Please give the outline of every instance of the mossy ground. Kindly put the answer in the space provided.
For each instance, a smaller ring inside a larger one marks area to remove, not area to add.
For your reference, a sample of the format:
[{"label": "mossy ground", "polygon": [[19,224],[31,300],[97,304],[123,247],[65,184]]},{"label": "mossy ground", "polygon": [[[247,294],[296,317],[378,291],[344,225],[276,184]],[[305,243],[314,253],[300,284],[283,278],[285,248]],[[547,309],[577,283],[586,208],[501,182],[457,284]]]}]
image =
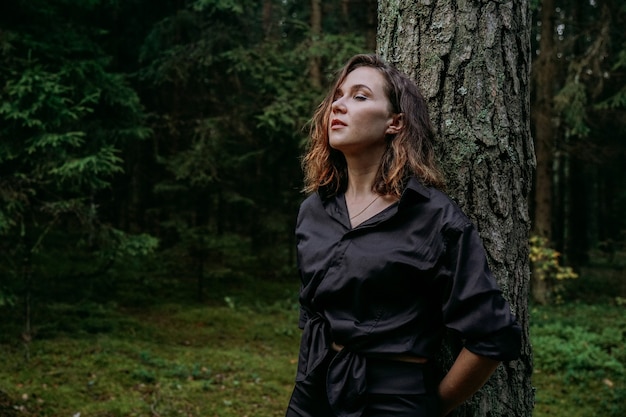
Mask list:
[{"label": "mossy ground", "polygon": [[[262,417],[283,416],[294,379],[299,338],[295,297],[277,297],[265,303],[254,301],[259,292],[245,293],[203,303],[173,303],[133,308],[97,304],[51,305],[39,311],[33,340],[26,344],[15,327],[3,325],[0,337],[0,416],[72,416],[81,417],[154,416]],[[594,416],[611,417],[623,416],[626,411],[626,341],[625,306],[606,302],[591,305],[577,303],[531,308],[531,337],[535,354],[535,371],[532,384],[536,387],[536,406],[533,416],[580,417]]]}]

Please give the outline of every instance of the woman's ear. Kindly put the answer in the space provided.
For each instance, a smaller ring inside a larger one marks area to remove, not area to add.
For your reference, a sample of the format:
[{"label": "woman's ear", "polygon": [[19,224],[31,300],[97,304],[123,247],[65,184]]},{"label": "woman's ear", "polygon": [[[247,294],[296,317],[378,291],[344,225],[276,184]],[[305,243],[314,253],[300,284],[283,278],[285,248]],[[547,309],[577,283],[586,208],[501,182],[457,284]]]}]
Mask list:
[{"label": "woman's ear", "polygon": [[400,132],[404,127],[404,120],[403,113],[393,114],[392,117],[391,124],[389,125],[387,129],[386,134],[396,134]]}]

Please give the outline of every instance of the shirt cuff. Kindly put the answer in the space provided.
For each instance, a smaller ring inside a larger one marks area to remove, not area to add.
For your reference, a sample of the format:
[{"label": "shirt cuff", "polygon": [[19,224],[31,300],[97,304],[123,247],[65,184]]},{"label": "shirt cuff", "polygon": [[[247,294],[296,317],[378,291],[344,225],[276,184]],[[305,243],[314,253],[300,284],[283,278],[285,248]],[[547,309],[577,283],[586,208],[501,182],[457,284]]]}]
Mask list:
[{"label": "shirt cuff", "polygon": [[509,361],[519,358],[521,351],[521,327],[516,323],[495,332],[484,336],[479,339],[467,339],[463,346],[475,354],[496,360],[503,361]]}]

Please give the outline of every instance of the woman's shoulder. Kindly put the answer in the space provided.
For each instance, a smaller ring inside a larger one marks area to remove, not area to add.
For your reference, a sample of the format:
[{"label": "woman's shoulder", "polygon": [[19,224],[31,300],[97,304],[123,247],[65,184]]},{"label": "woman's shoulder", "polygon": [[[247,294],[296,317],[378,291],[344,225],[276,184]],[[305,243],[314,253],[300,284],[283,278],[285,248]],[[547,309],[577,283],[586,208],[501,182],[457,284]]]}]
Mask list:
[{"label": "woman's shoulder", "polygon": [[319,220],[318,216],[322,215],[325,211],[325,207],[328,202],[321,197],[317,192],[311,194],[306,196],[300,204],[298,215],[298,221],[304,218],[308,218],[315,221]]},{"label": "woman's shoulder", "polygon": [[444,191],[435,187],[425,185],[415,178],[412,178],[407,185],[407,190],[404,194],[411,193],[415,196],[407,198],[413,202],[412,205],[421,212],[425,211],[436,217],[441,223],[452,227],[463,227],[468,224],[470,220],[453,197]]},{"label": "woman's shoulder", "polygon": [[318,209],[323,207],[323,201],[320,195],[316,192],[306,195],[304,199],[300,204],[300,211],[314,209]]}]

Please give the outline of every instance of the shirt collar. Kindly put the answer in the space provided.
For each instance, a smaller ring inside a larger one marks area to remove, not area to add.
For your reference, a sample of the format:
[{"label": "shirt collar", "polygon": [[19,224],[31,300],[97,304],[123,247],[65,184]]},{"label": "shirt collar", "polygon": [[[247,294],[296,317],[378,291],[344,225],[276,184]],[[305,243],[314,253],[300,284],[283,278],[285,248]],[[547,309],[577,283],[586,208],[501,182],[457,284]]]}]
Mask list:
[{"label": "shirt collar", "polygon": [[[396,211],[401,209],[403,206],[413,204],[420,200],[429,200],[431,197],[431,189],[425,186],[415,177],[411,177],[408,181],[406,186],[398,203],[396,210],[388,211],[385,217],[392,216]],[[347,212],[345,209],[345,201],[343,195],[336,195],[330,198],[324,199],[318,192],[318,195],[325,210],[331,217],[340,222],[347,224],[349,223]],[[364,222],[369,224],[369,221]]]},{"label": "shirt collar", "polygon": [[429,200],[431,197],[432,190],[424,185],[415,177],[411,177],[408,182],[403,192],[399,202],[398,207],[400,208],[406,205],[410,205],[420,200]]},{"label": "shirt collar", "polygon": [[[431,194],[431,190],[427,187],[422,184],[416,177],[412,176],[409,179],[402,194],[400,201],[406,198],[412,198],[411,194],[415,193],[425,199],[430,199]],[[337,196],[338,195],[334,195],[328,198],[324,198],[323,193],[317,192],[324,205],[330,200],[335,201]]]}]

